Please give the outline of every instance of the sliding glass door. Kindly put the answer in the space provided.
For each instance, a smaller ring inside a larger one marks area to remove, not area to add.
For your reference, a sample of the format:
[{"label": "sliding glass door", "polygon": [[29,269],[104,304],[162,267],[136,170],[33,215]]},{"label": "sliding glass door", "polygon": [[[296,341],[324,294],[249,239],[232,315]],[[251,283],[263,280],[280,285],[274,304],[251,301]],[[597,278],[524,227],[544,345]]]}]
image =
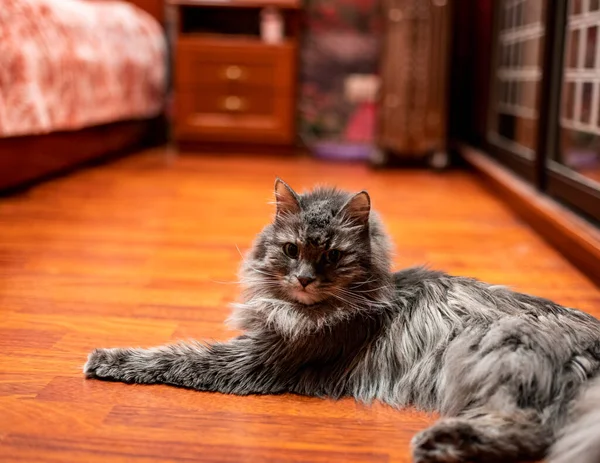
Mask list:
[{"label": "sliding glass door", "polygon": [[561,16],[553,18],[562,30],[562,36],[556,40],[556,48],[561,48],[563,57],[557,91],[561,96],[557,113],[556,142],[553,146],[547,164],[549,170],[548,179],[548,190],[555,196],[575,206],[598,219],[600,215],[600,1],[595,0],[569,2],[568,9],[558,12]]},{"label": "sliding glass door", "polygon": [[488,109],[487,147],[496,157],[542,191],[546,192],[593,221],[600,221],[600,0],[499,0],[494,3],[494,32],[492,37],[491,90]]}]

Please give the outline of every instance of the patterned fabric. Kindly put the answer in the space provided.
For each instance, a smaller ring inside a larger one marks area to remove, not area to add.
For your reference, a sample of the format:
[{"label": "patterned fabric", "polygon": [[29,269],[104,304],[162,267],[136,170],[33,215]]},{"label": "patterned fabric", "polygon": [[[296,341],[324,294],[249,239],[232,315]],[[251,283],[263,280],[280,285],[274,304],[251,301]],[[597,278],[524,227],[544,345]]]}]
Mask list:
[{"label": "patterned fabric", "polygon": [[0,8],[0,137],[36,134],[62,130],[74,130],[89,126],[122,120],[151,117],[163,110],[166,75],[166,44],[162,28],[151,16],[127,3],[115,1],[99,2],[88,2],[84,0],[0,0],[2,4]]}]

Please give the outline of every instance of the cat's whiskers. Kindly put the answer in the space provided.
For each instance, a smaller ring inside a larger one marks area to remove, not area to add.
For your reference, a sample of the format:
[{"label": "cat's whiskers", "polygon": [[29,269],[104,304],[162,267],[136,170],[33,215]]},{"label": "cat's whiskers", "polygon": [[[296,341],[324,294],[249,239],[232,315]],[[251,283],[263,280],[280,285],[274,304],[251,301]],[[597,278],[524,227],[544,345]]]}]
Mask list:
[{"label": "cat's whiskers", "polygon": [[[337,291],[353,299],[368,302],[374,303],[378,303],[378,302],[367,297],[371,291],[359,291],[349,290],[345,288],[337,288]],[[383,289],[386,286],[372,290],[374,291]],[[366,295],[363,294],[368,294]]]},{"label": "cat's whiskers", "polygon": [[358,283],[352,286],[353,288],[357,288],[365,285],[369,283],[373,282],[377,280],[376,278],[370,278],[365,281]]},{"label": "cat's whiskers", "polygon": [[242,253],[237,244],[235,244],[235,246],[246,267],[252,270],[265,275],[268,276],[274,277],[275,275],[263,270],[257,268],[251,265],[246,258]]},{"label": "cat's whiskers", "polygon": [[211,282],[211,283],[224,284],[235,284],[237,285],[241,283],[242,282],[238,280],[234,281],[220,281],[211,279],[207,280]]},{"label": "cat's whiskers", "polygon": [[390,304],[369,299],[362,296],[356,296],[351,293],[345,292],[342,288],[338,288],[339,294],[333,294],[332,292],[332,296],[349,305],[353,310],[357,311],[361,311],[367,313],[375,309],[385,309],[390,307]]},{"label": "cat's whiskers", "polygon": [[358,305],[359,301],[353,301],[336,292],[331,292],[327,294],[345,304],[346,307],[350,307],[352,309],[356,311],[362,310],[362,308]]},{"label": "cat's whiskers", "polygon": [[357,290],[353,288],[350,289],[351,292],[356,293],[362,294],[363,293],[368,293],[377,292],[387,288],[390,288],[390,285],[384,285],[379,287],[366,290]]}]

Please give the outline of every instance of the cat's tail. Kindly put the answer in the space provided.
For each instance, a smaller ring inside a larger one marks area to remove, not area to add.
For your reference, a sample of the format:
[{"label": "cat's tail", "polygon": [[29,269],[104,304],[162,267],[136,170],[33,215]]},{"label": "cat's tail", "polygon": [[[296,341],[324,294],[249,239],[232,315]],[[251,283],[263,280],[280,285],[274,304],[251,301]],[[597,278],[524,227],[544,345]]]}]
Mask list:
[{"label": "cat's tail", "polygon": [[556,442],[550,452],[549,463],[600,463],[600,375],[588,385],[575,405],[570,423],[561,431]]}]

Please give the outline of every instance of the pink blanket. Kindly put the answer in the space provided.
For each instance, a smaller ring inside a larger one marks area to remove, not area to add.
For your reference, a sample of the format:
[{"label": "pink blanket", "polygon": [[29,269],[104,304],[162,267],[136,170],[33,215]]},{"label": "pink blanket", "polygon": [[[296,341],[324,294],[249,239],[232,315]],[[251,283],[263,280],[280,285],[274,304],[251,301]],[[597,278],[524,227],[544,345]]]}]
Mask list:
[{"label": "pink blanket", "polygon": [[166,77],[166,45],[162,28],[151,16],[127,3],[114,1],[94,3],[83,0],[1,0],[0,15],[0,137],[36,134],[62,130],[74,130],[89,126],[121,120],[152,117],[163,109]]}]

